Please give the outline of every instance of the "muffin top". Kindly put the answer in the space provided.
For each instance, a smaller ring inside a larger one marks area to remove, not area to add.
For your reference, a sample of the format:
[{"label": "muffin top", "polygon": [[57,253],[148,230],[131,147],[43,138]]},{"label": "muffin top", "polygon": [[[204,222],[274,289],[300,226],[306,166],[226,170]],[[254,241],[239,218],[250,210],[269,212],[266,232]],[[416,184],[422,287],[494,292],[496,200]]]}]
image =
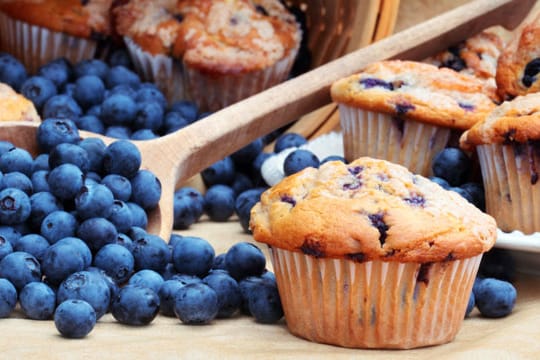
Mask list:
[{"label": "muffin top", "polygon": [[331,86],[331,94],[333,101],[366,110],[386,113],[408,119],[429,123],[440,126],[459,129],[467,129],[480,120],[495,106],[496,95],[484,82],[470,75],[460,73],[448,68],[440,68],[431,64],[411,61],[389,60],[370,64],[361,72],[337,81]]},{"label": "muffin top", "polygon": [[32,102],[14,91],[11,87],[6,84],[0,83],[0,121],[11,121],[18,120],[39,122],[40,118]]},{"label": "muffin top", "polygon": [[131,39],[144,50],[154,55],[161,54],[181,59],[192,67],[209,73],[226,74],[247,72],[265,68],[291,54],[296,54],[301,38],[301,29],[294,16],[277,0],[132,0],[125,5],[117,7],[114,11],[117,30],[119,34]]},{"label": "muffin top", "polygon": [[92,38],[97,40],[111,35],[110,14],[110,10],[113,0],[87,0],[83,1],[79,0],[0,0],[0,10],[11,17],[28,23],[34,25],[40,26],[54,31],[66,33],[74,36],[86,38]]},{"label": "muffin top", "polygon": [[430,262],[466,258],[488,251],[495,243],[497,226],[494,219],[480,210],[456,193],[445,189],[425,177],[413,174],[404,167],[384,160],[362,157],[348,164],[337,161],[325,163],[319,169],[307,168],[286,178],[263,193],[259,202],[252,208],[250,226],[255,240],[280,248],[303,253],[318,257],[347,258],[358,261],[379,260],[409,262]]},{"label": "muffin top", "polygon": [[540,48],[538,45],[540,42],[540,13],[536,18],[521,28],[515,35],[504,50],[499,58],[497,68],[496,81],[500,97],[504,100],[509,100],[516,96],[523,95],[540,91],[540,78],[538,74],[540,71]]},{"label": "muffin top", "polygon": [[460,146],[464,149],[471,150],[474,146],[485,144],[509,144],[514,142],[523,143],[532,140],[540,140],[540,93],[532,93],[523,96],[519,96],[510,101],[506,101],[497,107],[482,121],[476,124],[470,129],[462,134],[460,141]]}]

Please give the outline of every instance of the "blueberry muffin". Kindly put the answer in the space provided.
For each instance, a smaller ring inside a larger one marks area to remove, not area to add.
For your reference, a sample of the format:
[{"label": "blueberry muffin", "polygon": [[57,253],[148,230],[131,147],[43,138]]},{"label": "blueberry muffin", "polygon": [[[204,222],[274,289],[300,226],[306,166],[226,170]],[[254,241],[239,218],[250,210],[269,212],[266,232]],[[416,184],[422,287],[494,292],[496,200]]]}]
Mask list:
[{"label": "blueberry muffin", "polygon": [[171,100],[190,98],[196,102],[203,111],[214,111],[276,84],[286,79],[296,56],[301,41],[301,30],[293,15],[277,0],[192,0],[170,1],[133,0],[114,9],[116,29],[124,38],[137,68],[147,80],[156,82]]},{"label": "blueberry muffin", "polygon": [[539,180],[540,162],[540,92],[517,97],[498,106],[483,120],[464,133],[460,140],[461,147],[466,150],[476,150],[478,157],[484,184],[486,203],[486,212],[495,218],[500,229],[507,232],[518,230],[527,234],[540,231],[540,184]]},{"label": "blueberry muffin", "polygon": [[108,44],[107,40],[111,34],[110,10],[112,5],[112,0],[0,0],[0,44],[2,44],[3,50],[11,53],[22,61],[30,72],[35,72],[39,66],[59,57],[64,57],[74,63],[84,59],[92,58],[102,52]]},{"label": "blueberry muffin", "polygon": [[497,67],[497,61],[505,45],[504,29],[495,28],[491,28],[483,31],[425,60],[425,62],[441,67],[447,67],[459,72],[475,76],[487,82],[492,91],[496,91],[496,85],[495,78]]},{"label": "blueberry muffin", "polygon": [[431,160],[437,153],[448,145],[453,137],[457,137],[465,130],[481,119],[495,106],[496,94],[486,83],[471,75],[463,74],[447,68],[439,68],[430,64],[411,61],[390,60],[370,64],[361,72],[335,82],[331,88],[331,98],[338,104],[341,126],[343,132],[345,157],[349,162],[361,156],[368,156],[388,160],[408,167],[410,171],[426,176],[431,176]]},{"label": "blueberry muffin", "polygon": [[260,201],[252,208],[250,226],[256,241],[268,244],[288,327],[292,333],[310,340],[348,347],[371,348],[410,348],[450,342],[459,330],[482,255],[494,245],[497,227],[493,218],[479,210],[458,194],[444,189],[427,178],[413,174],[404,167],[384,160],[362,157],[348,164],[338,161],[324,163],[319,169],[309,168],[288,177],[262,194]]},{"label": "blueberry muffin", "polygon": [[526,24],[515,33],[513,38],[504,50],[499,58],[497,67],[496,80],[499,95],[504,100],[509,100],[517,96],[537,92],[540,90],[540,78],[537,76],[540,71],[540,48],[538,45],[540,42],[540,13],[534,20]]},{"label": "blueberry muffin", "polygon": [[38,122],[40,121],[38,114],[32,102],[16,92],[8,85],[0,83],[0,121],[12,121],[16,120]]}]

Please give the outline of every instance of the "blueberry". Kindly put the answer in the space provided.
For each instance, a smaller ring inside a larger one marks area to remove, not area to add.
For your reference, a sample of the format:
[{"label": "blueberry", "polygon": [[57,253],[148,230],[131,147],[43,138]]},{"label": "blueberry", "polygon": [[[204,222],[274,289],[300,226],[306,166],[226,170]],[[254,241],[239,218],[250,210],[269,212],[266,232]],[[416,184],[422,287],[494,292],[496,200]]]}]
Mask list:
[{"label": "blueberry", "polygon": [[226,253],[222,253],[220,254],[215,256],[212,266],[211,270],[226,270],[226,266],[225,261]]},{"label": "blueberry", "polygon": [[193,275],[201,277],[205,276],[212,267],[215,252],[211,244],[203,238],[190,236],[186,236],[181,240],[177,242],[172,251],[172,261],[174,264],[177,271],[182,274]]},{"label": "blueberry", "polygon": [[106,146],[102,139],[96,138],[87,138],[81,141],[78,144],[81,148],[85,149],[88,155],[89,165],[88,170],[94,172],[101,173],[102,169],[103,162],[103,158],[106,150]]},{"label": "blueberry", "polygon": [[44,119],[38,127],[37,136],[37,142],[41,151],[48,153],[57,145],[61,143],[70,143],[75,144],[79,142],[80,138],[78,130],[74,122],[67,119]]},{"label": "blueberry", "polygon": [[90,115],[86,114],[86,115],[80,117],[74,120],[76,125],[79,129],[96,133],[101,134],[105,134],[105,127],[102,121],[98,117],[94,115]]},{"label": "blueberry", "polygon": [[192,275],[184,274],[177,273],[171,277],[171,281],[172,280],[178,281],[184,285],[195,283],[200,283],[203,281],[200,277]]},{"label": "blueberry", "polygon": [[231,157],[236,164],[250,164],[263,149],[264,144],[262,138],[258,138],[247,145],[233,153]]},{"label": "blueberry", "polygon": [[474,293],[472,290],[471,293],[469,297],[467,306],[466,308],[465,317],[468,317],[476,305]]},{"label": "blueberry", "polygon": [[210,323],[217,315],[219,310],[218,297],[215,291],[210,287],[203,283],[194,283],[192,284],[188,284],[178,290],[175,301],[174,310],[176,315],[184,324],[197,325]]},{"label": "blueberry", "polygon": [[284,175],[288,176],[300,171],[308,167],[318,168],[320,164],[319,160],[315,154],[308,150],[302,149],[297,149],[292,152],[285,157],[283,165]]},{"label": "blueberry", "polygon": [[102,247],[96,254],[94,260],[94,265],[99,268],[104,270],[104,272],[112,278],[117,283],[122,284],[127,281],[134,271],[134,258],[130,251],[122,245],[114,244],[109,244]]},{"label": "blueberry", "polygon": [[298,133],[290,132],[292,133],[286,133],[279,136],[276,140],[274,147],[274,153],[278,153],[288,148],[295,147],[299,147],[307,143],[307,139],[302,135]]},{"label": "blueberry", "polygon": [[250,177],[247,175],[241,172],[236,172],[235,177],[231,185],[235,195],[235,197],[237,196],[241,193],[245,191],[254,187],[254,185]]},{"label": "blueberry", "polygon": [[482,184],[473,182],[468,182],[461,185],[460,187],[464,190],[469,193],[471,199],[471,203],[481,210],[485,212],[485,198],[484,189]]},{"label": "blueberry", "polygon": [[26,317],[36,320],[47,320],[53,317],[56,307],[56,294],[48,285],[42,282],[33,282],[27,284],[21,291],[19,295],[19,300],[21,308]]},{"label": "blueberry", "polygon": [[98,59],[86,59],[80,61],[74,65],[73,70],[73,74],[75,78],[80,78],[84,76],[95,76],[99,78],[104,81],[107,75],[109,67],[105,61]]},{"label": "blueberry", "polygon": [[0,140],[0,155],[1,155],[10,150],[16,147],[11,142],[4,140]]},{"label": "blueberry", "polygon": [[235,196],[234,190],[230,186],[219,184],[209,186],[204,196],[204,209],[209,218],[213,221],[217,221],[222,222],[226,221],[234,214]]},{"label": "blueberry", "polygon": [[235,212],[237,215],[244,232],[249,233],[249,225],[251,209],[260,199],[261,194],[267,189],[265,188],[259,187],[247,190],[241,193],[236,197],[235,202]]},{"label": "blueberry", "polygon": [[139,129],[132,133],[130,137],[131,140],[137,140],[141,141],[154,139],[160,137],[155,132],[149,129]]},{"label": "blueberry", "polygon": [[76,246],[68,242],[60,241],[46,249],[41,262],[41,269],[48,283],[55,285],[59,285],[63,280],[73,273],[84,270],[87,266],[86,265],[85,255],[80,252]]},{"label": "blueberry", "polygon": [[107,125],[131,126],[135,118],[137,109],[136,104],[132,98],[126,95],[120,94],[113,94],[104,100],[101,106],[101,120]]},{"label": "blueberry", "polygon": [[212,288],[216,292],[218,299],[218,306],[219,308],[217,316],[219,318],[227,318],[232,316],[236,311],[240,309],[242,299],[239,287],[237,281],[229,275],[227,271],[223,270],[212,270],[207,276],[203,278],[203,282]]},{"label": "blueberry", "polygon": [[57,95],[57,89],[55,84],[50,80],[44,77],[40,76],[32,76],[27,79],[22,83],[20,91],[27,99],[31,100],[34,105],[40,113],[42,109],[47,100],[56,95]]},{"label": "blueberry", "polygon": [[83,109],[87,109],[92,106],[100,104],[103,102],[105,93],[105,86],[102,80],[98,76],[92,75],[86,75],[76,79],[73,97],[77,102]]},{"label": "blueberry", "polygon": [[[22,251],[30,254],[40,261],[41,261],[47,248],[49,247],[49,243],[46,238],[38,234],[33,233],[22,236],[13,242],[13,251]],[[1,244],[1,238],[0,241]]]},{"label": "blueberry", "polygon": [[515,305],[517,294],[516,290],[512,284],[506,281],[492,278],[485,278],[480,281],[478,285],[474,289],[474,294],[477,308],[483,316],[491,318],[498,318],[507,316],[511,313]]},{"label": "blueberry", "polygon": [[0,237],[0,259],[1,261],[4,257],[13,252],[13,247],[12,243],[3,237]]},{"label": "blueberry", "polygon": [[193,102],[184,100],[174,102],[170,106],[169,111],[177,112],[190,123],[195,122],[198,118],[198,110],[197,105]]},{"label": "blueberry", "polygon": [[32,227],[36,230],[40,230],[42,221],[46,216],[54,211],[63,210],[63,206],[61,202],[53,195],[49,192],[43,191],[45,192],[37,192],[33,194],[30,198],[31,208],[31,213],[29,219]]},{"label": "blueberry", "polygon": [[438,177],[434,176],[430,176],[429,179],[445,189],[450,189],[451,186],[450,185],[445,179]]},{"label": "blueberry", "polygon": [[95,105],[86,110],[85,115],[90,116],[94,116],[99,118],[101,115],[101,104],[97,104],[99,105]]},{"label": "blueberry", "polygon": [[266,259],[262,251],[254,244],[247,242],[239,242],[230,247],[226,254],[225,262],[227,271],[229,272],[232,277],[238,280],[248,276],[258,276],[262,274],[265,269],[266,263]]},{"label": "blueberry", "polygon": [[125,48],[116,48],[110,52],[108,56],[107,61],[111,67],[118,66],[122,66],[128,69],[132,67],[131,58],[128,52]]},{"label": "blueberry", "polygon": [[66,84],[71,80],[73,70],[71,64],[64,58],[60,58],[49,62],[43,65],[37,70],[37,74],[46,78],[52,81],[56,86],[59,91],[63,89]]},{"label": "blueberry", "polygon": [[148,269],[160,272],[164,270],[171,257],[170,251],[165,241],[156,235],[150,234],[146,234],[144,237],[133,240],[133,245],[132,252],[135,259],[135,268],[139,270],[142,269]]},{"label": "blueberry", "polygon": [[171,317],[175,317],[174,308],[176,294],[181,287],[185,286],[182,282],[175,280],[165,280],[159,289],[158,294],[160,300],[160,313],[166,316]]},{"label": "blueberry", "polygon": [[146,229],[148,222],[148,218],[146,213],[144,209],[139,205],[135,203],[131,202],[126,202],[127,206],[130,208],[132,217],[132,228],[134,227],[138,227],[144,229]]},{"label": "blueberry", "polygon": [[29,176],[31,175],[33,164],[33,159],[29,152],[24,149],[15,147],[0,155],[0,171],[5,173],[17,171]]},{"label": "blueberry", "polygon": [[140,85],[140,79],[138,75],[129,69],[123,66],[119,65],[118,66],[114,66],[110,68],[105,79],[105,81],[107,88],[112,88],[117,85],[126,84],[132,87],[137,89]]},{"label": "blueberry", "polygon": [[151,323],[159,312],[160,301],[158,295],[152,290],[148,288],[136,285],[127,285],[122,288],[111,304],[111,312],[114,318],[120,323],[130,325],[147,325]]},{"label": "blueberry", "polygon": [[66,300],[71,299],[82,300],[87,302],[93,307],[96,314],[96,319],[98,319],[108,311],[110,302],[110,291],[108,286],[101,276],[96,273],[87,271],[79,271],[68,276],[60,285],[57,292],[57,303],[61,303]]},{"label": "blueberry", "polygon": [[32,169],[32,173],[33,173],[40,170],[49,170],[48,160],[49,154],[47,153],[42,153],[35,157],[33,161]]},{"label": "blueberry", "polygon": [[49,168],[52,170],[60,165],[69,163],[76,166],[84,173],[88,172],[90,164],[88,152],[83,148],[77,144],[63,143],[54,147],[49,154]]},{"label": "blueberry", "polygon": [[104,280],[108,287],[109,288],[110,296],[109,311],[110,309],[110,305],[120,290],[120,286],[108,275],[107,275],[103,269],[94,266],[90,266],[85,270],[94,273],[99,276]]},{"label": "blueberry", "polygon": [[113,138],[125,140],[129,140],[131,137],[132,133],[131,129],[127,126],[108,126],[105,131],[104,135]]},{"label": "blueberry", "polygon": [[84,241],[93,252],[96,252],[105,245],[115,243],[118,236],[118,233],[116,228],[111,222],[104,218],[100,217],[90,218],[83,221],[79,226],[77,230],[77,236]]},{"label": "blueberry", "polygon": [[199,220],[204,211],[204,198],[200,192],[196,189],[191,187],[184,187],[177,190],[174,195],[173,202],[173,212],[174,220],[173,225],[174,229],[186,229]]},{"label": "blueberry", "polygon": [[434,176],[445,179],[451,186],[458,186],[464,183],[469,175],[472,166],[472,162],[468,155],[465,152],[458,148],[446,148],[436,154],[432,161],[432,169]]},{"label": "blueberry", "polygon": [[141,154],[138,148],[132,143],[126,140],[119,140],[108,145],[103,156],[103,170],[108,174],[117,174],[130,179],[138,173],[141,163]]},{"label": "blueberry", "polygon": [[66,237],[57,241],[54,245],[65,245],[71,248],[72,252],[76,254],[81,256],[83,263],[84,268],[88,268],[92,263],[92,253],[89,247],[84,241],[79,238],[75,237]]},{"label": "blueberry", "polygon": [[127,232],[132,226],[132,215],[131,210],[128,205],[124,202],[119,200],[114,200],[110,208],[110,213],[107,219],[116,227],[118,232]]},{"label": "blueberry", "polygon": [[133,127],[136,129],[149,129],[153,131],[158,131],[162,127],[163,123],[163,108],[159,103],[155,102],[149,102],[145,102],[137,103],[136,108],[136,112],[133,123]]},{"label": "blueberry", "polygon": [[45,216],[41,224],[41,235],[45,237],[51,245],[63,238],[74,236],[76,232],[78,226],[78,222],[74,215],[68,212],[62,210],[58,210],[52,212]]},{"label": "blueberry", "polygon": [[15,188],[21,190],[29,196],[31,196],[34,190],[33,183],[31,179],[27,176],[21,172],[15,171],[16,172],[11,172],[4,175],[0,181],[2,188]]},{"label": "blueberry", "polygon": [[129,279],[128,282],[129,285],[135,285],[151,289],[155,292],[158,293],[161,286],[163,285],[164,281],[163,277],[157,272],[153,270],[149,269],[141,269],[133,274]]},{"label": "blueberry", "polygon": [[165,267],[160,273],[164,280],[171,280],[173,276],[178,274],[178,273],[175,268],[173,263],[169,262]]},{"label": "blueberry", "polygon": [[135,95],[135,100],[138,104],[143,103],[154,103],[158,105],[162,110],[162,115],[168,104],[166,98],[160,90],[156,88],[155,84],[147,84],[150,86],[141,86],[137,91]]},{"label": "blueberry", "polygon": [[136,203],[146,210],[154,209],[158,205],[161,195],[161,182],[151,171],[145,170],[139,170],[131,179],[132,194],[130,200],[132,202]]},{"label": "blueberry", "polygon": [[81,116],[83,112],[81,108],[77,103],[71,96],[64,94],[59,94],[49,98],[43,106],[42,117],[46,119],[48,118],[65,119],[74,119]]},{"label": "blueberry", "polygon": [[276,283],[267,279],[253,283],[251,288],[247,296],[249,311],[258,323],[269,324],[275,323],[281,319],[284,314],[278,290]]},{"label": "blueberry", "polygon": [[5,278],[11,282],[19,292],[27,283],[38,281],[41,281],[41,269],[39,261],[31,254],[24,252],[12,252],[4,257],[0,262],[0,278]]},{"label": "blueberry", "polygon": [[113,194],[114,198],[125,202],[129,201],[131,197],[132,190],[130,181],[125,177],[121,175],[115,174],[109,174],[102,179],[101,183],[109,188]]},{"label": "blueberry", "polygon": [[14,285],[8,280],[4,278],[0,278],[0,318],[7,318],[14,310],[17,303],[17,291]]},{"label": "blueberry", "polygon": [[163,126],[164,133],[167,134],[174,132],[187,126],[191,123],[178,112],[173,111],[169,111],[164,115]]},{"label": "blueberry", "polygon": [[201,172],[201,176],[206,187],[209,187],[216,184],[230,184],[233,182],[236,172],[234,162],[230,156],[227,156],[222,159],[218,161],[206,168]]},{"label": "blueberry", "polygon": [[473,201],[473,199],[470,193],[464,189],[456,186],[457,187],[450,187],[449,190],[453,191],[459,194],[465,199],[469,202],[472,203]]},{"label": "blueberry", "polygon": [[15,90],[19,92],[22,85],[26,79],[28,75],[26,70],[23,64],[13,56],[9,54],[2,52],[0,55],[0,83],[5,83],[12,87]]},{"label": "blueberry", "polygon": [[27,220],[31,212],[31,204],[28,195],[24,192],[15,188],[6,188],[0,192],[0,224],[9,225],[21,223]]},{"label": "blueberry", "polygon": [[54,322],[57,329],[62,336],[69,338],[82,338],[88,335],[94,327],[96,323],[96,314],[92,306],[85,301],[79,300],[67,300],[59,304],[54,314]]},{"label": "blueberry", "polygon": [[100,217],[107,218],[111,214],[114,201],[113,193],[105,185],[98,184],[94,185],[83,186],[80,192],[75,196],[75,207],[79,218],[83,220],[93,217]]},{"label": "blueberry", "polygon": [[125,247],[127,249],[131,252],[133,247],[133,242],[130,237],[123,233],[118,233],[118,235],[117,239],[115,243]]}]

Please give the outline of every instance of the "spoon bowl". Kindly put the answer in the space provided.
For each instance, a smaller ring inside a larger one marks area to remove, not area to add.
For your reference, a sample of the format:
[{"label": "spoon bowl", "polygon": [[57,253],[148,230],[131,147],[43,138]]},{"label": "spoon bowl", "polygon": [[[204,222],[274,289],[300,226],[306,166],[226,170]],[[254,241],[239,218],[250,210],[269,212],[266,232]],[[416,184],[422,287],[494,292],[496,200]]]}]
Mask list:
[{"label": "spoon bowl", "polygon": [[[169,135],[146,141],[132,141],[142,153],[141,168],[152,171],[160,180],[162,187],[162,195],[158,206],[148,214],[148,232],[158,235],[167,241],[171,235],[173,223],[173,197],[176,186],[215,162],[243,147],[259,137],[283,126],[306,114],[331,102],[329,90],[332,82],[359,71],[371,62],[392,58],[421,60],[493,25],[501,25],[511,29],[517,26],[527,14],[536,0],[476,0],[351,53],[232,105]],[[15,145],[26,149],[34,155],[38,153],[36,138],[38,123],[16,122],[2,122],[0,126],[0,139],[10,141]],[[90,132],[80,131],[81,138],[99,137],[107,144],[117,140]]]}]

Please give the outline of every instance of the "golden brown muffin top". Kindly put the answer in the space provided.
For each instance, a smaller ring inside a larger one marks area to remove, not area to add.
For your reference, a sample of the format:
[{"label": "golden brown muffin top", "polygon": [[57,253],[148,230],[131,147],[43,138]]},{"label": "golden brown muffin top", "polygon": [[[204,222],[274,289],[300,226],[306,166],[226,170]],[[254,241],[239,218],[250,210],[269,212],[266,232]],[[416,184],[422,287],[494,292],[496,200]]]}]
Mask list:
[{"label": "golden brown muffin top", "polygon": [[510,101],[506,101],[497,107],[482,121],[476,124],[462,135],[460,139],[460,146],[464,149],[471,150],[475,145],[490,144],[500,144],[516,142],[520,143],[524,143],[530,140],[540,140],[540,93],[532,93],[523,96],[519,96]]},{"label": "golden brown muffin top", "polygon": [[504,100],[509,100],[516,96],[523,95],[540,91],[540,78],[539,74],[540,70],[540,12],[535,19],[524,26],[518,31],[508,45],[504,50],[499,58],[497,67],[496,80],[499,96]]},{"label": "golden brown muffin top", "polygon": [[11,87],[6,84],[0,83],[0,121],[13,121],[17,120],[39,122],[40,118],[32,102],[14,91]]},{"label": "golden brown muffin top", "polygon": [[348,164],[337,161],[323,164],[319,169],[307,168],[286,178],[263,193],[259,202],[252,208],[250,226],[255,240],[269,245],[288,250],[301,252],[318,257],[345,258],[360,261],[377,260],[411,262],[431,262],[467,258],[487,251],[495,244],[497,227],[494,219],[480,210],[456,193],[445,189],[425,177],[413,174],[404,167],[384,160],[363,157]]},{"label": "golden brown muffin top", "polygon": [[301,37],[300,28],[292,14],[277,0],[132,0],[125,5],[117,7],[114,11],[117,30],[119,34],[130,38],[144,50],[154,55],[161,54],[181,59],[192,67],[211,73],[239,73],[266,68],[298,49]]},{"label": "golden brown muffin top", "polygon": [[451,128],[462,129],[467,129],[480,120],[495,106],[494,100],[496,96],[484,82],[470,75],[462,74],[447,68],[438,68],[434,65],[411,61],[389,60],[370,64],[361,72],[337,81],[331,86],[331,94],[333,101],[350,106],[372,111],[381,112],[414,120]]},{"label": "golden brown muffin top", "polygon": [[78,37],[99,39],[111,35],[110,14],[110,10],[113,0],[4,0],[0,0],[0,10],[11,17],[28,23],[34,25],[43,27],[54,31],[66,33]]}]

